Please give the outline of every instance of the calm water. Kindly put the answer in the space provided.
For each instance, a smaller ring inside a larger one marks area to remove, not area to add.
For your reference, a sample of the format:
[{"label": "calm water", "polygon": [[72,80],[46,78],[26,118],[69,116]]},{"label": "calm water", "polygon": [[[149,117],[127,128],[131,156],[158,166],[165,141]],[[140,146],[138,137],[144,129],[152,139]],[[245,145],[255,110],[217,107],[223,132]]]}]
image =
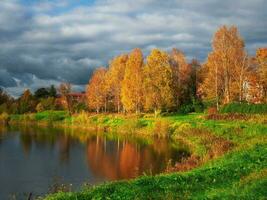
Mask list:
[{"label": "calm water", "polygon": [[34,196],[46,194],[51,189],[52,185],[59,183],[72,184],[72,190],[79,188],[82,184],[87,183],[94,184],[106,181],[132,178],[144,174],[155,174],[164,171],[169,161],[172,160],[172,163],[179,162],[183,157],[188,156],[187,150],[183,145],[175,144],[170,141],[162,139],[153,139],[147,140],[129,137],[117,137],[109,133],[100,134],[90,133],[84,131],[34,127],[25,127],[0,128],[0,200],[15,197],[24,198],[31,192]]}]

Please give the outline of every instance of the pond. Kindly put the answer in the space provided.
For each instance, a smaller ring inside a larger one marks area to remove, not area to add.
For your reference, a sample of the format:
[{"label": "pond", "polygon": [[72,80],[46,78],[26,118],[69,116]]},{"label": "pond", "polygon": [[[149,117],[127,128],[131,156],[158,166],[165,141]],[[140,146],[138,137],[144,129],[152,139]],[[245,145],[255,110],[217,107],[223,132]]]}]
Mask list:
[{"label": "pond", "polygon": [[122,136],[111,133],[98,133],[90,131],[71,129],[49,128],[33,126],[14,126],[10,127],[0,127],[0,199],[17,198],[22,198],[26,197],[31,193],[35,196],[42,195],[53,191],[56,186],[62,184],[71,185],[71,189],[76,190],[84,184],[97,184],[107,181],[133,178],[145,174],[156,174],[165,171],[168,165],[181,161],[182,158],[189,156],[189,152],[184,145],[172,142],[171,140],[155,138],[144,139],[131,136]]}]

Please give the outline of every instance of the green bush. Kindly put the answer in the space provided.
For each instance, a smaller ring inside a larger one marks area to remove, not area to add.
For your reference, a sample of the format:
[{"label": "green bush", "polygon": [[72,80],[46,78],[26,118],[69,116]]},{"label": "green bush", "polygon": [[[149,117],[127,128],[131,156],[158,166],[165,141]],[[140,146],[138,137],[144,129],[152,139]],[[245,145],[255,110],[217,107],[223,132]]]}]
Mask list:
[{"label": "green bush", "polygon": [[252,114],[266,114],[267,112],[267,104],[255,104],[237,103],[231,103],[224,106],[220,109],[220,113],[235,113]]},{"label": "green bush", "polygon": [[89,113],[84,112],[86,111],[81,111],[80,113],[76,115],[74,119],[76,123],[84,125],[86,124],[90,124],[91,120],[88,114]]},{"label": "green bush", "polygon": [[202,113],[204,110],[204,105],[201,101],[197,99],[193,99],[193,106],[194,112],[198,113]]},{"label": "green bush", "polygon": [[145,127],[149,125],[150,121],[149,121],[145,119],[138,119],[136,123],[136,128],[141,128]]},{"label": "green bush", "polygon": [[181,105],[180,109],[179,107],[178,113],[183,114],[187,114],[191,112],[194,112],[194,106],[191,104],[184,104],[182,105]]}]

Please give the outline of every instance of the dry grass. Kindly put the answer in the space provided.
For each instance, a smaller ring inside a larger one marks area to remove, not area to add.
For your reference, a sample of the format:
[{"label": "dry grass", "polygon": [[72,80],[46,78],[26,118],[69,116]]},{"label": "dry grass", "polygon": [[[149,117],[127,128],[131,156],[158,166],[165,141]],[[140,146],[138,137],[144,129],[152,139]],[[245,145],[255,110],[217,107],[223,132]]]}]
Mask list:
[{"label": "dry grass", "polygon": [[154,130],[153,132],[155,133],[153,134],[159,137],[168,137],[171,133],[171,123],[166,120],[159,119],[155,121]]},{"label": "dry grass", "polygon": [[192,152],[190,157],[183,160],[179,163],[175,163],[177,164],[172,168],[169,168],[168,171],[187,171],[192,169],[203,164],[212,159],[217,158],[221,156],[227,152],[233,147],[233,143],[223,138],[214,135],[208,131],[202,129],[192,128],[190,129],[189,129],[185,132],[175,133],[177,134],[176,139],[182,140],[183,142],[189,146]]}]

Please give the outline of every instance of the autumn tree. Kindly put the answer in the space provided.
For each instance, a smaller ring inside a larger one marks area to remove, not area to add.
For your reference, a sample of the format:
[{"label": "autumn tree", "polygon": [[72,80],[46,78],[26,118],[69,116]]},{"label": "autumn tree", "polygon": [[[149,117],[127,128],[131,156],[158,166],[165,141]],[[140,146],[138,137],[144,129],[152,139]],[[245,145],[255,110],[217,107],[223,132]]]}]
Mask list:
[{"label": "autumn tree", "polygon": [[57,91],[54,85],[51,85],[49,89],[48,90],[50,98],[51,97],[56,97],[57,95]]},{"label": "autumn tree", "polygon": [[41,87],[43,88],[38,88],[34,93],[34,97],[37,98],[47,98],[49,96],[49,92],[47,88]]},{"label": "autumn tree", "polygon": [[14,99],[10,96],[0,87],[0,114],[4,112],[8,113],[12,113],[10,111],[10,108],[12,104],[14,101]]},{"label": "autumn tree", "polygon": [[19,102],[19,109],[18,109],[20,114],[26,113],[29,112],[33,112],[35,110],[36,104],[37,102],[35,101],[33,96],[30,90],[28,89],[26,89],[18,100]]},{"label": "autumn tree", "polygon": [[105,83],[105,79],[107,70],[105,68],[101,67],[97,69],[96,69],[92,76],[86,89],[87,102],[89,107],[90,108],[94,109],[98,114],[100,110],[101,109],[106,108],[106,101],[107,95]]},{"label": "autumn tree", "polygon": [[143,100],[143,55],[141,49],[134,49],[129,55],[126,64],[125,72],[124,77],[122,84],[121,95],[121,100],[124,107],[126,111],[131,112],[133,111],[138,112],[140,111],[143,105],[142,98]]},{"label": "autumn tree", "polygon": [[179,50],[174,48],[171,53],[170,55],[171,59],[171,64],[173,72],[173,81],[172,86],[175,90],[175,97],[176,105],[177,107],[181,105],[182,104],[186,104],[191,103],[191,102],[195,95],[196,91],[195,87],[195,83],[196,75],[195,67],[198,67],[194,63],[188,64],[185,56],[183,52]]},{"label": "autumn tree", "polygon": [[7,100],[8,102],[10,98],[8,94],[0,87],[0,105],[7,102]]},{"label": "autumn tree", "polygon": [[107,74],[107,80],[108,90],[109,94],[112,96],[112,100],[115,108],[119,113],[122,109],[121,96],[122,82],[124,78],[125,69],[126,67],[126,63],[128,58],[129,57],[125,54],[115,57],[110,63],[109,68]]},{"label": "autumn tree", "polygon": [[60,93],[64,103],[70,115],[73,113],[73,104],[71,96],[69,95],[72,89],[72,87],[70,83],[61,83],[58,88],[59,92]]},{"label": "autumn tree", "polygon": [[228,27],[222,26],[215,34],[213,40],[213,48],[212,52],[208,56],[208,58],[205,64],[206,72],[206,77],[203,82],[202,89],[204,93],[206,98],[208,97],[211,99],[216,99],[217,107],[219,103],[228,103],[234,100],[243,100],[243,88],[245,83],[247,70],[248,70],[246,53],[244,49],[244,43],[235,26]]},{"label": "autumn tree", "polygon": [[267,48],[259,48],[256,53],[256,58],[258,65],[258,70],[259,78],[262,88],[264,101],[267,102]]},{"label": "autumn tree", "polygon": [[144,68],[144,74],[145,96],[145,106],[147,110],[154,110],[155,114],[159,111],[163,109],[168,109],[172,108],[175,104],[174,92],[172,87],[173,79],[173,73],[170,61],[169,55],[165,52],[161,51],[157,49],[153,49],[147,58],[147,62]]},{"label": "autumn tree", "polygon": [[208,62],[206,62],[203,66],[202,71],[204,71],[204,77],[205,77],[201,86],[201,93],[204,98],[209,101],[215,100],[217,109],[219,108],[219,105],[220,101],[223,97],[224,92],[223,89],[223,79],[224,81],[222,66],[215,60],[218,60],[217,54],[211,52],[208,56]]}]

